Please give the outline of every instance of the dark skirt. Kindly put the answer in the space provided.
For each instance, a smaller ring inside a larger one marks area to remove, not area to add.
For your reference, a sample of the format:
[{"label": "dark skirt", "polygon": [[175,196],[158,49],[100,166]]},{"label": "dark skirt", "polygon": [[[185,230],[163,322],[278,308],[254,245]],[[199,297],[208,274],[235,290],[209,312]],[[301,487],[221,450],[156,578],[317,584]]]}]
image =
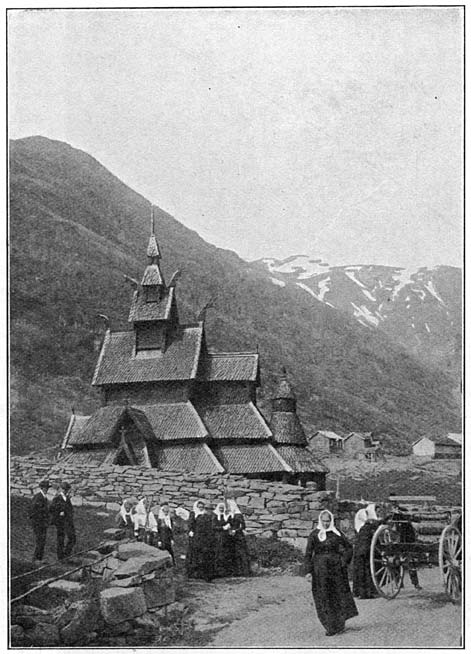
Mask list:
[{"label": "dark skirt", "polygon": [[234,570],[233,574],[236,576],[250,576],[251,572],[250,567],[250,559],[246,539],[244,533],[237,531],[233,537],[234,543]]},{"label": "dark skirt", "polygon": [[346,620],[359,615],[349,586],[347,570],[340,555],[333,553],[317,554],[312,560],[312,592],[318,617],[321,623],[328,633],[337,633],[344,628]]},{"label": "dark skirt", "polygon": [[365,552],[355,550],[353,558],[352,566],[353,596],[362,599],[367,599],[377,597],[378,595],[372,579],[370,568],[370,555],[369,551]]}]

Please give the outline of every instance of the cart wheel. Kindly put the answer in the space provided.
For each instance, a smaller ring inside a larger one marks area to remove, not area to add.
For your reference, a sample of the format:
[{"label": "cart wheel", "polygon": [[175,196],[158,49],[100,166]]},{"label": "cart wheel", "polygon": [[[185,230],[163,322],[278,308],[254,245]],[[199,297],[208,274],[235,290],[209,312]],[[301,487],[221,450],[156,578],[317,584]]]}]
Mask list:
[{"label": "cart wheel", "polygon": [[452,602],[456,603],[460,601],[462,580],[461,572],[462,556],[462,538],[460,530],[455,525],[448,525],[443,530],[440,538],[439,547],[439,565],[445,590]]},{"label": "cart wheel", "polygon": [[404,570],[401,559],[398,555],[388,551],[388,545],[399,542],[399,535],[392,528],[387,525],[380,525],[373,535],[370,552],[370,570],[375,587],[379,594],[387,599],[394,599],[398,594],[403,584]]}]

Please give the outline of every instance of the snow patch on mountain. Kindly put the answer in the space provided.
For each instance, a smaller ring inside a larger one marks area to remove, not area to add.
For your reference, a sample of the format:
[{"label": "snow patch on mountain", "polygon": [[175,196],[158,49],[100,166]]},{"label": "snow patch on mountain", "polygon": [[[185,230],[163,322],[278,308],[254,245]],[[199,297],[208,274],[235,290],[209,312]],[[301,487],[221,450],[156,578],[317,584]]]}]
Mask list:
[{"label": "snow patch on mountain", "polygon": [[357,306],[355,303],[351,302],[351,304],[354,310],[354,315],[358,320],[364,324],[365,319],[368,323],[377,327],[380,321],[376,316],[371,313],[365,305]]},{"label": "snow patch on mountain", "polygon": [[317,294],[308,286],[303,283],[297,281],[296,285],[306,291],[318,300],[329,306],[333,308],[335,308],[331,303],[325,300],[323,300],[323,295],[325,295],[326,290],[321,297],[321,293]]},{"label": "snow patch on mountain", "polygon": [[283,281],[273,277],[269,277],[273,284],[274,284],[281,287],[285,287],[286,285],[287,284]]}]

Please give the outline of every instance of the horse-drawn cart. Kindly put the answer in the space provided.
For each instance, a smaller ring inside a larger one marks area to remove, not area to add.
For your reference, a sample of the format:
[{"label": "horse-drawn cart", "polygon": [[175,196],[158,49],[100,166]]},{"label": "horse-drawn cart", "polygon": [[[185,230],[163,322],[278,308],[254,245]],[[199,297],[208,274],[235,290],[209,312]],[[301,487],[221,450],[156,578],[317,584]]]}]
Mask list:
[{"label": "horse-drawn cart", "polygon": [[370,568],[374,584],[380,596],[390,599],[396,597],[402,588],[405,570],[409,572],[411,579],[417,578],[417,568],[439,566],[445,591],[452,602],[459,602],[461,595],[462,531],[461,526],[461,514],[452,517],[451,512],[426,509],[414,512],[401,510],[396,507],[388,518],[376,530],[372,539],[370,553]]}]

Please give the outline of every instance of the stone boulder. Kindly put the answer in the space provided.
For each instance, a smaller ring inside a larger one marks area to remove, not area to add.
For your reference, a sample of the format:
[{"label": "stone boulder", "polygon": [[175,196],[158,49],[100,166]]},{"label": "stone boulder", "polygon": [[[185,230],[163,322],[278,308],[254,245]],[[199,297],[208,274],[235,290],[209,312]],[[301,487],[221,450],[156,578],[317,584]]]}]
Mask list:
[{"label": "stone boulder", "polygon": [[139,542],[126,542],[124,543],[119,543],[117,549],[117,555],[119,559],[126,560],[130,558],[144,555],[159,558],[163,555],[169,556],[167,552],[160,550],[145,543]]},{"label": "stone boulder", "polygon": [[111,587],[100,592],[100,609],[105,622],[111,625],[115,625],[143,615],[146,611],[147,607],[143,590],[139,587],[122,588],[116,587]]},{"label": "stone boulder", "polygon": [[141,576],[147,575],[161,569],[169,568],[172,564],[172,560],[170,554],[165,551],[159,551],[160,556],[150,555],[142,555],[133,557],[126,560],[118,567],[114,571],[114,577],[118,579],[126,577]]},{"label": "stone boulder", "polygon": [[81,644],[85,644],[87,635],[95,630],[97,626],[99,618],[99,612],[96,603],[90,600],[84,600],[73,603],[59,619],[58,625],[60,632],[61,641],[68,645]]},{"label": "stone boulder", "polygon": [[173,570],[167,570],[160,576],[152,580],[146,581],[141,585],[144,593],[146,604],[148,609],[164,606],[174,602],[176,591]]},{"label": "stone boulder", "polygon": [[39,647],[43,648],[54,647],[60,644],[58,627],[53,624],[47,623],[37,623],[34,628],[27,631],[26,635],[34,647]]},{"label": "stone boulder", "polygon": [[103,531],[104,535],[109,539],[118,541],[122,540],[126,537],[126,533],[124,529],[114,528],[110,528]]}]

